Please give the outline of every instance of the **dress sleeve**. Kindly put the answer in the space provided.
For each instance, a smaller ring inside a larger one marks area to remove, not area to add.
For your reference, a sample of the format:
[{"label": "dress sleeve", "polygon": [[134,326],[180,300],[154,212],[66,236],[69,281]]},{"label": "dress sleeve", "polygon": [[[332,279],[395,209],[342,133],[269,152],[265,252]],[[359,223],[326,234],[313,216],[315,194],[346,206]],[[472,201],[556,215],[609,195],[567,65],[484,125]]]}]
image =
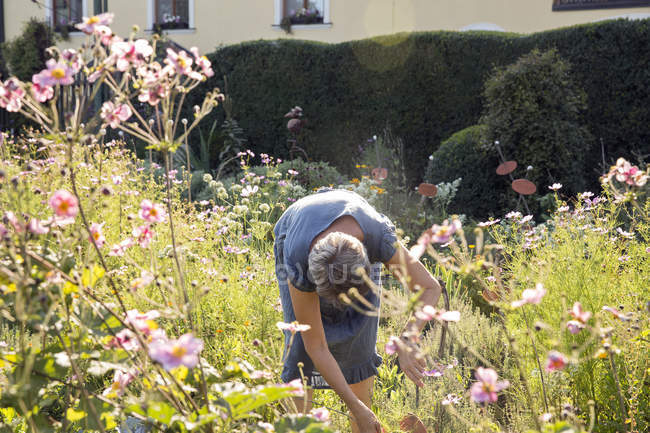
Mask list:
[{"label": "dress sleeve", "polygon": [[382,232],[379,248],[378,261],[384,263],[388,262],[392,258],[396,252],[396,245],[398,240],[395,231],[395,227],[389,220],[387,225],[386,224]]},{"label": "dress sleeve", "polygon": [[303,266],[299,263],[292,263],[288,260],[285,259],[284,263],[287,276],[288,279],[294,287],[301,291],[306,292],[313,292],[317,289],[311,281],[308,274],[307,267]]},{"label": "dress sleeve", "polygon": [[397,236],[395,232],[395,227],[388,217],[382,214],[377,213],[371,227],[371,232],[369,238],[369,242],[366,246],[368,250],[369,259],[371,263],[381,262],[386,263],[392,258],[396,251]]}]

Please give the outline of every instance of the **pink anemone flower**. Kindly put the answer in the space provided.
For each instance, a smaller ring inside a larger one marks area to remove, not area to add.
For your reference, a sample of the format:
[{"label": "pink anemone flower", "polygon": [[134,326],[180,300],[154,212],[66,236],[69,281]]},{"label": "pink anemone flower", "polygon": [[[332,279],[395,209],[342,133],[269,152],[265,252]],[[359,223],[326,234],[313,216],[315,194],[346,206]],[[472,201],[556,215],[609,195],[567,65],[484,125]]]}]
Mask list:
[{"label": "pink anemone flower", "polygon": [[74,218],[77,214],[79,210],[78,206],[78,202],[75,196],[66,190],[57,190],[51,197],[49,201],[50,206],[58,217],[70,218]]},{"label": "pink anemone flower", "polygon": [[25,91],[21,88],[19,80],[13,77],[5,81],[4,83],[0,82],[0,108],[4,108],[10,112],[19,112],[22,106],[22,101],[25,95]]},{"label": "pink anemone flower", "polygon": [[173,49],[169,48],[167,50],[167,56],[164,62],[175,70],[177,74],[184,75],[189,75],[192,71],[192,67],[193,59],[187,55],[186,51],[175,52]]},{"label": "pink anemone flower", "polygon": [[497,393],[509,386],[509,381],[498,381],[498,376],[494,369],[478,367],[475,376],[478,381],[471,386],[470,392],[471,398],[474,402],[481,403],[493,403],[497,401],[498,397]]},{"label": "pink anemone flower", "polygon": [[132,234],[139,245],[143,248],[148,248],[149,244],[153,237],[153,232],[147,224],[141,226],[133,228]]},{"label": "pink anemone flower", "polygon": [[92,34],[98,26],[106,26],[111,24],[115,14],[108,12],[105,13],[100,14],[90,17],[83,17],[83,22],[75,25],[76,28],[87,34]]},{"label": "pink anemone flower", "polygon": [[46,63],[47,68],[41,71],[38,75],[38,80],[32,80],[44,86],[65,85],[71,85],[74,81],[74,77],[73,79],[74,72],[73,68],[65,62],[57,61],[54,59],[49,59]]},{"label": "pink anemone flower", "polygon": [[103,227],[105,223],[97,224],[99,223],[92,223],[90,226],[90,241],[95,243],[100,249],[104,244],[106,240],[103,234]]},{"label": "pink anemone flower", "polygon": [[131,117],[132,113],[130,107],[126,104],[121,104],[116,106],[113,102],[107,100],[102,106],[100,115],[103,120],[107,123],[113,128],[117,128],[120,123],[127,120]]},{"label": "pink anemone flower", "polygon": [[449,322],[452,321],[457,323],[460,319],[460,312],[456,311],[452,311],[438,310],[430,305],[426,305],[420,310],[415,312],[415,316],[419,319],[427,321],[433,320]]},{"label": "pink anemone flower", "polygon": [[123,72],[129,69],[131,65],[138,67],[144,64],[147,59],[153,54],[153,48],[146,39],[139,39],[135,41],[121,41],[113,42],[111,46],[111,52],[115,57],[116,67],[119,71]]},{"label": "pink anemone flower", "polygon": [[166,216],[166,212],[164,208],[161,204],[157,204],[147,199],[141,201],[140,208],[139,217],[148,222],[153,223],[157,223],[165,221]]},{"label": "pink anemone flower", "polygon": [[164,369],[168,371],[178,366],[183,365],[190,369],[195,367],[199,361],[199,354],[203,348],[203,344],[202,340],[196,338],[190,333],[183,335],[176,340],[156,340],[149,344],[149,355],[151,359],[161,364]]}]

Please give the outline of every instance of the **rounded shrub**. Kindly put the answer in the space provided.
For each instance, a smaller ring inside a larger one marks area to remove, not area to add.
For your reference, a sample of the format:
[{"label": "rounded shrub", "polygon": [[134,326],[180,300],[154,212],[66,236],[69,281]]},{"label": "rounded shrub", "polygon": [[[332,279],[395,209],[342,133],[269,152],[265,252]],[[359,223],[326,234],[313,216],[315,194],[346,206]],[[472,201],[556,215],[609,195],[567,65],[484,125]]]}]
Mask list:
[{"label": "rounded shrub", "polygon": [[491,215],[500,215],[507,204],[509,194],[507,181],[496,174],[495,170],[499,163],[496,152],[489,150],[485,136],[487,129],[486,125],[474,125],[455,133],[441,144],[431,157],[425,173],[425,181],[436,184],[443,182],[450,182],[458,178],[463,178],[455,196],[449,205],[448,213],[464,214],[477,218],[484,218]]},{"label": "rounded shrub", "polygon": [[539,191],[556,181],[564,184],[567,192],[581,192],[585,185],[585,157],[592,148],[593,138],[582,122],[581,112],[586,108],[586,94],[572,78],[570,65],[555,50],[541,51],[535,49],[523,56],[513,64],[502,68],[497,68],[485,84],[485,106],[482,121],[486,126],[485,133],[489,143],[498,141],[505,159],[514,159],[522,166],[532,166],[527,178],[537,184]]}]

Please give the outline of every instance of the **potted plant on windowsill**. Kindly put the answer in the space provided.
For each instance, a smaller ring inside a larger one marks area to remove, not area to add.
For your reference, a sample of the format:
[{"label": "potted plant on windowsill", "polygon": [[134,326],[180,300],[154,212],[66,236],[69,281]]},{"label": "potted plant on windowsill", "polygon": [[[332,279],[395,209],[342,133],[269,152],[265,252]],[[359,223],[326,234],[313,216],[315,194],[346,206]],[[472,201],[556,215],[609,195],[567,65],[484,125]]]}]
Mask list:
[{"label": "potted plant on windowsill", "polygon": [[291,10],[288,16],[285,16],[280,23],[280,27],[288,33],[292,33],[291,28],[292,25],[298,25],[321,24],[324,22],[323,17],[320,11],[314,8],[303,8],[296,10]]},{"label": "potted plant on windowsill", "polygon": [[189,28],[189,24],[183,20],[181,16],[168,14],[167,13],[162,16],[162,21],[155,24],[155,29],[158,30],[181,29],[185,29]]}]

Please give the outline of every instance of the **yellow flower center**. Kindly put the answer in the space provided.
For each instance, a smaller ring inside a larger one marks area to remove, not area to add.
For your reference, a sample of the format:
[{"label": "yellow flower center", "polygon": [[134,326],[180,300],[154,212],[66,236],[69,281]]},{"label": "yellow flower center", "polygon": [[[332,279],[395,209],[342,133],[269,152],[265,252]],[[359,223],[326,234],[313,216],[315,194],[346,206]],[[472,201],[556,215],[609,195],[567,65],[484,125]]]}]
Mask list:
[{"label": "yellow flower center", "polygon": [[484,381],[483,385],[483,389],[484,391],[489,393],[494,391],[494,386],[493,388],[492,384],[486,383]]},{"label": "yellow flower center", "polygon": [[171,352],[173,356],[179,358],[183,356],[187,353],[187,351],[184,347],[176,345],[177,346],[174,346]]},{"label": "yellow flower center", "polygon": [[94,16],[92,17],[88,20],[89,25],[90,24],[95,24],[99,22],[99,18],[96,16]]},{"label": "yellow flower center", "polygon": [[61,68],[54,68],[51,73],[52,77],[56,78],[57,79],[61,79],[65,77],[65,71]]},{"label": "yellow flower center", "polygon": [[93,235],[93,237],[96,241],[99,240],[100,236],[100,233],[99,232],[95,232],[91,235]]},{"label": "yellow flower center", "polygon": [[155,217],[156,215],[157,217],[158,213],[155,207],[154,207],[150,209],[150,215]]},{"label": "yellow flower center", "polygon": [[186,61],[181,57],[178,58],[178,64],[182,67],[180,68],[185,68],[187,65]]},{"label": "yellow flower center", "polygon": [[69,204],[66,202],[61,202],[59,206],[59,210],[62,212],[67,212],[69,208]]}]

